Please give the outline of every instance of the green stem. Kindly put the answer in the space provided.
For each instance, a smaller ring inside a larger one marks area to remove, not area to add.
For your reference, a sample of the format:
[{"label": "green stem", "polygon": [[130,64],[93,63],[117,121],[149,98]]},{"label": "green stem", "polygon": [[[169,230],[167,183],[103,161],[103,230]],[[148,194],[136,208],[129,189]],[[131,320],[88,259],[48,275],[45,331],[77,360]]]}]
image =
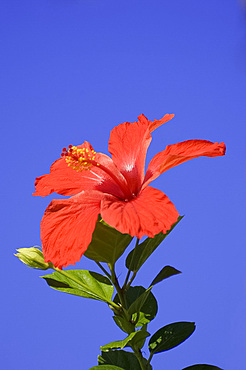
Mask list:
[{"label": "green stem", "polygon": [[135,255],[137,247],[139,243],[139,239],[137,239],[136,242],[133,252],[130,264],[126,278],[122,288],[123,291],[128,289],[129,288],[137,273],[137,271],[135,271],[134,270],[133,275],[129,282],[128,283],[129,276],[130,278],[130,273],[132,270],[132,265]]},{"label": "green stem", "polygon": [[125,281],[122,287],[122,289],[125,289],[126,285],[127,287],[128,280],[130,276],[131,270],[129,269],[127,273]]},{"label": "green stem", "polygon": [[95,261],[96,263],[99,267],[106,275],[111,281],[111,276],[107,271],[100,263],[100,262]]},{"label": "green stem", "polygon": [[135,246],[133,252],[132,259],[131,260],[129,269],[131,270],[133,261],[135,256],[136,250],[139,243],[139,239],[137,238]]},{"label": "green stem", "polygon": [[155,353],[151,353],[147,361],[146,366],[147,367],[149,365],[152,358],[154,354]]},{"label": "green stem", "polygon": [[134,346],[132,346],[133,352],[134,350],[135,355],[137,358],[139,362],[141,369],[141,370],[145,370],[148,368],[144,365],[143,360],[143,358],[142,353],[140,349]]},{"label": "green stem", "polygon": [[111,280],[116,289],[122,308],[122,313],[127,322],[128,321],[130,320],[129,315],[127,312],[127,305],[125,293],[120,286],[117,278],[115,272],[114,265],[108,264],[109,268],[111,272]]},{"label": "green stem", "polygon": [[136,276],[137,272],[135,271],[134,270],[133,274],[126,287],[127,290],[131,285]]},{"label": "green stem", "polygon": [[108,264],[109,268],[111,272],[111,280],[116,289],[121,304],[123,308],[127,308],[125,306],[125,301],[123,296],[122,291],[117,278],[115,272],[114,265]]}]

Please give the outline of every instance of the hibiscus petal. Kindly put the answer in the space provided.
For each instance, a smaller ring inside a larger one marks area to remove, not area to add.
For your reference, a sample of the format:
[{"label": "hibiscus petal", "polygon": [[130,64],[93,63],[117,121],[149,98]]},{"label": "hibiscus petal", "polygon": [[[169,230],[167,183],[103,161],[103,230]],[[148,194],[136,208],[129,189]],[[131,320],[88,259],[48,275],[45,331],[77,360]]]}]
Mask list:
[{"label": "hibiscus petal", "polygon": [[45,212],[41,222],[41,235],[42,247],[46,263],[47,262],[52,262],[56,267],[60,268],[65,267],[78,261],[86,250],[91,240],[100,209],[100,204],[103,194],[96,191],[91,191],[89,192],[83,192],[68,199],[52,200]]},{"label": "hibiscus petal", "polygon": [[212,142],[204,140],[187,140],[179,143],[167,146],[165,150],[155,155],[150,162],[145,176],[144,183],[143,187],[146,187],[149,183],[155,179],[161,174],[169,169],[185,162],[191,159],[202,156],[212,157],[221,156],[225,154],[225,144],[223,143]]},{"label": "hibiscus petal", "polygon": [[152,132],[157,128],[163,124],[167,122],[172,119],[175,115],[173,114],[167,114],[161,119],[159,120],[149,121],[142,113],[138,118],[140,122],[146,122],[147,119],[147,121],[149,126],[150,132]]},{"label": "hibiscus petal", "polygon": [[151,141],[151,137],[148,122],[138,122],[140,121],[132,123],[126,122],[115,127],[111,132],[109,142],[108,150],[112,154],[112,158],[117,167],[126,179],[131,192],[135,194],[139,191],[144,178],[144,172],[146,153]]},{"label": "hibiscus petal", "polygon": [[109,197],[103,199],[101,205],[101,215],[104,221],[122,233],[130,234],[132,237],[137,236],[140,240],[144,235],[152,237],[161,232],[166,233],[177,220],[179,215],[174,205],[164,193],[152,187],[148,187],[140,192],[138,196],[130,201],[121,201],[114,197],[109,198]]},{"label": "hibiscus petal", "polygon": [[35,193],[32,194],[35,196],[41,196],[43,197],[55,192],[61,195],[72,195],[76,194],[82,190],[82,182],[81,180],[82,174],[75,171],[68,167],[66,162],[64,158],[60,158],[53,163],[50,169],[50,173],[36,178],[35,183]]},{"label": "hibiscus petal", "polygon": [[[100,163],[113,173],[114,177],[118,179],[118,183],[113,180],[108,173],[106,173],[97,166],[92,166],[90,170],[78,172],[68,166],[64,157],[59,159],[53,163],[50,169],[50,173],[37,178],[35,182],[35,193],[32,195],[39,196],[46,196],[54,192],[64,196],[74,195],[84,190],[97,190],[110,193],[120,197],[124,197],[123,193],[118,184],[120,182],[126,185],[126,181],[123,176],[116,167],[111,158],[106,155],[101,153],[97,153],[95,160]],[[89,143],[85,142],[77,148],[86,148],[93,149]]]}]

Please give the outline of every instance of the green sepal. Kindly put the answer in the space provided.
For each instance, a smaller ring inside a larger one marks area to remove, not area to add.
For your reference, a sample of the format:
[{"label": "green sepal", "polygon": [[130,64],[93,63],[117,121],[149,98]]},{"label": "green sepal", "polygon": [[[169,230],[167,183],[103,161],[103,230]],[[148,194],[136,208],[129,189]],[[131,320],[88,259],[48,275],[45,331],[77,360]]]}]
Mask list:
[{"label": "green sepal", "polygon": [[[108,350],[107,352],[105,351],[101,353],[102,354],[98,356],[98,361],[99,365],[106,365],[106,364],[119,366],[121,368],[125,370],[141,370],[141,367],[134,353],[125,351],[123,350]],[[146,370],[152,370],[152,367],[149,363],[148,366]],[[143,359],[143,363],[146,365],[147,361],[146,359]]]},{"label": "green sepal", "polygon": [[50,287],[56,290],[86,298],[89,298],[106,302],[107,303],[111,303],[111,300],[113,292],[113,286],[107,277],[104,276],[95,272],[84,270],[68,270],[64,271],[56,271],[48,275],[42,276],[46,281]]},{"label": "green sepal", "polygon": [[84,254],[87,258],[91,259],[97,262],[104,262],[109,263],[113,265],[123,253],[132,240],[131,236],[127,234],[123,234],[118,231],[107,224],[100,218],[97,222],[95,229],[92,236],[92,240],[88,248]]},{"label": "green sepal", "polygon": [[150,285],[151,286],[153,286],[158,283],[165,279],[177,274],[179,274],[182,272],[170,266],[165,266],[158,274],[154,279]]},{"label": "green sepal", "polygon": [[129,334],[124,340],[111,342],[105,345],[100,347],[101,351],[107,351],[113,349],[118,349],[118,348],[122,349],[127,346],[137,345],[138,343],[142,342],[143,337],[145,337],[145,338],[150,335],[147,331],[138,330]]},{"label": "green sepal", "polygon": [[[141,286],[137,286],[135,287],[131,287],[127,290],[126,294],[126,298],[127,310],[131,318],[132,323],[137,327],[143,326],[143,325],[148,323],[155,318],[158,308],[157,302],[152,292],[148,288],[147,290]],[[114,299],[114,303],[119,303],[118,293]]]},{"label": "green sepal", "polygon": [[111,365],[97,365],[92,367],[88,370],[125,370],[122,368],[117,366]]},{"label": "green sepal", "polygon": [[195,364],[197,365],[192,365],[187,367],[181,370],[224,370],[218,367],[213,365],[203,364]]},{"label": "green sepal", "polygon": [[149,238],[149,237],[146,239],[133,250],[129,253],[126,259],[126,266],[129,270],[137,272],[140,268],[150,256],[166,237],[173,229],[179,222],[184,216],[179,216],[177,222],[172,225],[171,229],[166,232],[166,234],[161,233],[157,234],[154,238]]},{"label": "green sepal", "polygon": [[177,322],[165,326],[160,329],[150,338],[149,343],[149,351],[153,354],[169,350],[177,346],[183,342],[194,332],[195,328],[195,322]]}]

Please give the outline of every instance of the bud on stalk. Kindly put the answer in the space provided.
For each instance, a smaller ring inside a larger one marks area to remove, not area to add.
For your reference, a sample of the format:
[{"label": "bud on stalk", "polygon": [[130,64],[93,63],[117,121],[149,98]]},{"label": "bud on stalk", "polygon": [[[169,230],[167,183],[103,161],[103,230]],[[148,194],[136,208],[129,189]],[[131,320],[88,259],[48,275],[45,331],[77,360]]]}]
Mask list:
[{"label": "bud on stalk", "polygon": [[31,247],[29,248],[21,248],[17,249],[18,253],[14,254],[21,261],[29,267],[44,270],[48,270],[46,269],[52,268],[53,265],[50,263],[45,263],[43,254],[41,250],[35,247]]}]

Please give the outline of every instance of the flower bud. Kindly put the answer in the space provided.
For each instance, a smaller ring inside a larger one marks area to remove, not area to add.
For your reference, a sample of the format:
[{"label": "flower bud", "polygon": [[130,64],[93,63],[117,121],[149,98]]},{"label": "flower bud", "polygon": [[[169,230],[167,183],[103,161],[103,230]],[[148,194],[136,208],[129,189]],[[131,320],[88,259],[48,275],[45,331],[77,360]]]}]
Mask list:
[{"label": "flower bud", "polygon": [[52,263],[45,263],[43,254],[41,250],[35,247],[31,247],[29,248],[21,248],[17,249],[18,253],[14,254],[21,261],[29,267],[44,270],[46,270],[52,267]]}]

